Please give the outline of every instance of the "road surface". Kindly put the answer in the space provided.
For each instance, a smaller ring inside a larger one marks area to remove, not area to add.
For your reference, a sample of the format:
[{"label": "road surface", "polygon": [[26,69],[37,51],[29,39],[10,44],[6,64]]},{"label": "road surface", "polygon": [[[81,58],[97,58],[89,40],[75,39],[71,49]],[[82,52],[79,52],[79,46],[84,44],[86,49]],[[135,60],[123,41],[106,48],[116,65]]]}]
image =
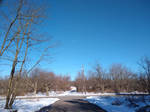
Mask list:
[{"label": "road surface", "polygon": [[76,96],[65,96],[63,97],[59,97],[60,100],[49,106],[45,107],[44,107],[38,111],[36,112],[106,112],[106,111],[102,109],[97,106],[86,101],[84,101],[82,100],[86,97]]}]

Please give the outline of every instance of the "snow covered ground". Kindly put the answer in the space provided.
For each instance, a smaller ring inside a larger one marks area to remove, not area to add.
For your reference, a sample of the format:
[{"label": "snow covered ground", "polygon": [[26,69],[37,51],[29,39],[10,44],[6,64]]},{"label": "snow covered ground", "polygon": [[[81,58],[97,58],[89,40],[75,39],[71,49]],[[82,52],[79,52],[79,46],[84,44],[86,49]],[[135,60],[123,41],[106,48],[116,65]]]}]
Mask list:
[{"label": "snow covered ground", "polygon": [[[52,97],[67,96],[112,96],[119,95],[115,93],[99,93],[89,92],[83,93],[79,92],[65,91],[50,91],[49,94],[49,96],[46,96],[46,93],[40,93],[40,92],[35,95],[32,93],[28,93],[27,95],[23,96],[17,96],[17,98],[24,98],[39,97]],[[140,94],[138,95],[143,94],[148,94],[146,93],[138,92],[134,91],[136,92],[125,93],[121,92],[123,93],[118,93],[121,95],[125,95]],[[5,99],[5,97],[4,96],[0,96],[0,99]]]},{"label": "snow covered ground", "polygon": [[[14,102],[13,109],[18,110],[18,112],[33,112],[39,110],[41,108],[52,104],[59,100],[58,98],[42,98],[38,99],[22,99],[20,100],[18,99]],[[11,112],[8,110],[2,109],[4,108],[5,100],[0,100],[0,112]]]},{"label": "snow covered ground", "polygon": [[[39,93],[35,95],[32,93],[30,93],[24,96],[17,96],[17,100],[14,102],[13,109],[17,109],[18,111],[19,112],[33,112],[40,109],[41,108],[51,104],[57,101],[58,100],[60,100],[56,97],[64,96],[89,96],[102,95],[104,94],[98,93],[81,93],[69,91],[56,91],[58,92],[51,91],[50,93],[49,91],[49,96],[46,96],[46,93]],[[8,112],[10,111],[6,110],[3,109],[5,104],[5,98],[4,96],[0,96],[0,112]],[[115,95],[112,93],[105,93],[105,95]],[[46,97],[54,97],[56,98],[44,98]],[[35,98],[33,99],[28,99],[30,98]],[[20,100],[18,99],[19,97],[20,99]],[[26,99],[21,99],[24,98]]]},{"label": "snow covered ground", "polygon": [[[49,96],[55,97],[60,96],[110,96],[108,95],[112,96],[117,95],[116,93],[100,93],[88,92],[84,93],[80,92],[64,91],[50,91],[49,94]],[[134,91],[136,92],[124,93],[126,92],[118,93],[121,95],[128,95],[131,94],[129,95],[136,94],[148,94],[146,93],[138,92]],[[35,95],[37,96],[35,97],[45,97],[46,95],[46,93],[39,93]],[[36,96],[31,93],[30,93],[25,96],[19,96],[22,97],[27,97],[31,96],[32,97],[33,96],[34,97]]]},{"label": "snow covered ground", "polygon": [[[49,96],[46,96],[46,93],[39,93],[35,95],[32,93],[30,93],[24,96],[17,96],[17,99],[15,102],[14,101],[13,109],[15,109],[20,110],[17,112],[33,112],[40,109],[41,108],[49,105],[57,101],[59,97],[64,96],[91,96],[86,98],[88,99],[84,99],[86,100],[97,105],[110,112],[127,112],[128,109],[128,112],[135,112],[135,110],[141,107],[146,105],[145,103],[141,102],[142,98],[143,97],[134,97],[134,99],[136,103],[131,105],[129,104],[132,103],[128,101],[131,99],[127,98],[127,95],[136,94],[146,94],[144,93],[135,92],[129,93],[120,93],[124,95],[125,96],[119,96],[117,97],[115,93],[93,93],[95,92],[87,93],[82,93],[70,91],[60,91],[54,92],[56,91],[51,91],[50,93],[49,91]],[[0,112],[10,112],[8,111],[3,109],[4,107],[5,101],[5,97],[0,96]],[[150,101],[148,101],[147,104],[150,104]],[[115,103],[121,103],[116,105]],[[54,98],[49,98],[49,97],[53,97]],[[145,97],[148,98],[148,97],[149,96]],[[25,98],[26,99],[22,99],[23,98]],[[21,99],[18,99],[19,98],[21,98]],[[150,97],[149,98],[150,100]]]},{"label": "snow covered ground", "polygon": [[[90,96],[92,97],[88,97],[84,100],[86,100],[91,103],[95,104],[107,111],[110,112],[136,112],[137,109],[138,111],[138,109],[147,105],[150,105],[150,96],[144,96],[146,97],[140,96],[133,96],[135,97],[131,96],[130,97],[128,96],[98,96],[100,97],[96,96]],[[148,112],[150,112],[149,110]]]},{"label": "snow covered ground", "polygon": [[[49,96],[57,97],[60,96],[93,96],[97,95],[95,96],[104,95],[115,95],[115,93],[97,93],[91,92],[83,93],[79,92],[65,91],[66,92],[62,91],[56,91],[58,92],[51,91],[50,93],[49,91]],[[46,96],[46,93],[39,93],[35,96],[38,97],[42,97]],[[27,96],[32,96],[32,94],[28,94]],[[34,96],[34,95],[33,94],[33,96]]]},{"label": "snow covered ground", "polygon": [[[49,97],[53,97],[66,96],[113,96],[117,94],[115,93],[99,93],[89,92],[83,93],[79,92],[65,91],[55,91],[57,92],[53,91],[50,91],[49,93]],[[35,95],[31,93],[28,94],[24,96],[19,96],[16,98],[20,98],[33,97],[46,97],[46,93],[39,93]],[[146,93],[132,92],[130,93],[119,93],[122,94],[126,95],[131,94],[146,94]]]},{"label": "snow covered ground", "polygon": [[[46,93],[38,93],[35,95],[32,93],[28,93],[27,95],[23,96],[17,96],[17,98],[24,98],[39,97],[52,97],[67,96],[96,96],[111,95],[115,95],[115,93],[99,93],[89,92],[85,93],[87,94],[78,92],[64,91],[66,92],[62,91],[56,91],[58,92],[51,91],[50,93],[49,91],[49,96],[46,96]],[[5,97],[1,96],[0,95],[0,99],[5,99]]]}]

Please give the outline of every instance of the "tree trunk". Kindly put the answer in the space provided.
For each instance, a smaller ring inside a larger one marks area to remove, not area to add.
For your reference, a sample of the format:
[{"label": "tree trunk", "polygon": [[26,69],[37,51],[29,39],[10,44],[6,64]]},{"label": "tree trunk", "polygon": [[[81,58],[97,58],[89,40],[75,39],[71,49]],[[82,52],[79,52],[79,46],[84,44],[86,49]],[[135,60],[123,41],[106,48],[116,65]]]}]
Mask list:
[{"label": "tree trunk", "polygon": [[49,90],[47,86],[46,87],[46,96],[49,96]]},{"label": "tree trunk", "polygon": [[102,84],[101,87],[102,93],[104,93],[104,84]]},{"label": "tree trunk", "polygon": [[37,82],[35,82],[34,89],[34,95],[38,94],[37,93]]},{"label": "tree trunk", "polygon": [[5,109],[9,109],[12,108],[12,105],[8,104],[10,103],[10,98],[13,91],[13,89],[12,85],[14,77],[15,69],[17,62],[17,58],[18,52],[15,57],[15,60],[14,60],[11,72],[9,81],[8,90],[7,94],[6,99]]}]

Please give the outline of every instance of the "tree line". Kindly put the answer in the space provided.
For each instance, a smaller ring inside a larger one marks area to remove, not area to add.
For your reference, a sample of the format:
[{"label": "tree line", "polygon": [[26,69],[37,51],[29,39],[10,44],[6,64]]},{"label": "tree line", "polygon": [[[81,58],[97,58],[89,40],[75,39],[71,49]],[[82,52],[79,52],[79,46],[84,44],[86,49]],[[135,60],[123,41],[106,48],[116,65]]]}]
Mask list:
[{"label": "tree line", "polygon": [[112,64],[108,70],[104,70],[100,64],[96,64],[95,67],[86,74],[85,74],[83,69],[79,72],[75,81],[74,80],[74,84],[80,92],[84,92],[84,93],[88,91],[89,92],[113,92],[117,93],[122,92],[131,92],[135,91],[142,92],[150,93],[150,60],[148,57],[144,57],[138,62],[139,68],[140,69],[136,72],[134,72],[129,68],[121,64]]},{"label": "tree line", "polygon": [[[49,91],[65,91],[70,89],[71,83],[70,76],[66,75],[56,75],[55,73],[51,72],[47,72],[41,69],[37,68],[33,70],[27,77],[26,72],[25,70],[19,79],[18,82],[17,91],[17,95],[24,95],[28,93],[32,93],[37,94],[39,92],[47,93],[45,94],[48,95],[49,93]],[[0,81],[0,93],[1,95],[5,95],[7,93],[8,83],[9,79],[6,77],[5,78],[1,78]],[[17,75],[19,74],[16,74],[15,77],[15,79],[17,79]]]},{"label": "tree line", "polygon": [[[141,67],[140,71],[135,73],[129,68],[120,64],[112,64],[108,70],[104,70],[100,64],[95,64],[94,68],[86,73],[85,74],[84,67],[82,67],[82,68],[78,73],[75,79],[76,80],[71,80],[70,75],[60,75],[56,74],[53,72],[48,72],[39,68],[34,69],[29,75],[26,75],[26,71],[23,72],[18,80],[17,79],[18,72],[16,72],[15,77],[15,82],[18,81],[18,83],[17,88],[17,95],[24,95],[31,92],[35,94],[39,92],[42,92],[47,94],[45,95],[49,95],[49,91],[65,91],[70,90],[71,85],[76,87],[78,92],[86,93],[87,92],[102,92],[100,93],[108,92],[112,92],[116,93],[123,92],[134,92],[132,91],[145,92],[150,93],[150,59],[146,57],[145,57],[140,60],[139,65]],[[4,96],[7,92],[9,79],[7,78],[1,78],[0,81],[0,94]]]}]

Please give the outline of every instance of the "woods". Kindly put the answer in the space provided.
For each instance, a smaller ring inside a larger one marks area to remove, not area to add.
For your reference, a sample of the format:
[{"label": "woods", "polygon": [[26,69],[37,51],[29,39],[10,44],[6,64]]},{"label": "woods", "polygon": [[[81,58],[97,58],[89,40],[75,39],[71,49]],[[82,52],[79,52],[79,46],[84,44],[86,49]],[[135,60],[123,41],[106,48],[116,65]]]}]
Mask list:
[{"label": "woods", "polygon": [[[104,68],[99,64],[95,64],[95,65],[92,70],[90,70],[87,72],[84,71],[84,67],[83,66],[76,76],[75,80],[71,80],[70,76],[69,75],[65,75],[55,74],[54,72],[50,72],[43,70],[39,68],[36,68],[27,76],[25,71],[23,72],[18,81],[17,91],[19,91],[15,94],[19,95],[23,95],[31,92],[35,94],[39,92],[41,92],[46,93],[47,97],[49,95],[49,91],[65,91],[70,90],[70,86],[75,86],[77,89],[77,91],[86,94],[86,92],[99,92],[103,93],[108,92],[114,93],[127,92],[132,92],[136,91],[141,92],[145,92],[149,93],[149,67],[149,58],[144,57],[141,63],[141,59],[140,62],[139,67],[142,67],[140,72],[136,72],[136,73],[132,72],[129,68],[121,64],[112,64],[108,70],[104,70]],[[9,86],[8,84],[9,80],[8,78],[1,78],[0,85],[0,91],[1,95],[5,95]],[[17,73],[14,80],[17,80]]]},{"label": "woods", "polygon": [[[18,86],[17,89],[18,87],[17,91],[18,89],[17,95],[24,95],[31,92],[34,94],[37,94],[39,92],[43,92],[44,94],[44,91],[47,95],[48,97],[48,92],[51,91],[65,91],[70,89],[71,83],[70,77],[66,75],[63,76],[54,74],[53,72],[47,72],[38,68],[37,68],[33,70],[28,77],[23,75],[20,78],[20,82],[18,82]],[[5,95],[7,93],[6,89],[7,91],[8,82],[8,78],[2,79],[1,77],[0,89],[1,87],[0,91],[1,95]]]}]

